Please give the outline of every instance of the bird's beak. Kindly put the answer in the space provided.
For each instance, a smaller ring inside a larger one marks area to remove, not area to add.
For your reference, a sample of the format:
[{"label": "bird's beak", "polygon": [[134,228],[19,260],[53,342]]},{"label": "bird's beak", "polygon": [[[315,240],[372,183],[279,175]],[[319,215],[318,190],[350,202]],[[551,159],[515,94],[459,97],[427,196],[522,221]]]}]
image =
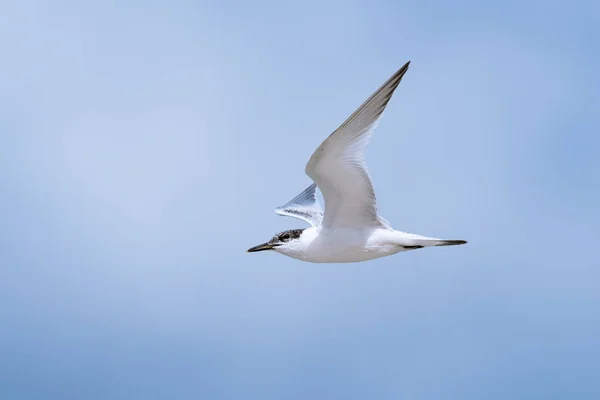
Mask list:
[{"label": "bird's beak", "polygon": [[258,245],[251,248],[246,251],[249,252],[257,252],[261,251],[270,250],[277,246],[267,243],[263,243],[263,244]]}]

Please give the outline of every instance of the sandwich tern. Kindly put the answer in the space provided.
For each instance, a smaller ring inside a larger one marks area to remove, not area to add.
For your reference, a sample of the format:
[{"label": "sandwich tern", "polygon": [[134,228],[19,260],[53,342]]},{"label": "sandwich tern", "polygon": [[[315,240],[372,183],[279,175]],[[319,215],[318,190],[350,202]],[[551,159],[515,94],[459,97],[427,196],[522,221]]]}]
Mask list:
[{"label": "sandwich tern", "polygon": [[[306,165],[305,172],[314,182],[296,197],[284,205],[275,209],[275,213],[300,219],[310,224],[309,228],[287,230],[277,234],[267,242],[250,248],[248,252],[271,250],[299,260],[317,263],[342,263],[366,261],[406,251],[433,246],[448,246],[466,244],[465,240],[443,240],[394,230],[388,221],[378,215],[373,185],[364,158],[364,149],[395,90],[409,67],[410,60],[376,91],[338,128],[317,148]],[[315,196],[317,186],[322,193],[325,204],[324,212]]]}]

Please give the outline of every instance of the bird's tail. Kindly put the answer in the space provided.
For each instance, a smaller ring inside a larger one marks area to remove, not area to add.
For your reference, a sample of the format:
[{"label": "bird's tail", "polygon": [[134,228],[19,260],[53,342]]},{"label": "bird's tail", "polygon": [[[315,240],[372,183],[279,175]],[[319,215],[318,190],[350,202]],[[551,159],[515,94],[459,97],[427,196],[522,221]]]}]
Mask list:
[{"label": "bird's tail", "polygon": [[448,240],[429,238],[421,236],[417,238],[412,238],[403,242],[401,245],[403,248],[409,250],[418,249],[426,247],[439,246],[450,246],[466,244],[467,242],[463,240]]},{"label": "bird's tail", "polygon": [[432,245],[437,246],[447,246],[462,245],[467,243],[467,241],[463,240],[438,240]]},{"label": "bird's tail", "polygon": [[395,236],[395,243],[408,250],[413,249],[417,249],[425,247],[440,246],[447,246],[462,245],[468,242],[464,240],[448,240],[408,233],[398,231],[394,231],[393,235]]}]

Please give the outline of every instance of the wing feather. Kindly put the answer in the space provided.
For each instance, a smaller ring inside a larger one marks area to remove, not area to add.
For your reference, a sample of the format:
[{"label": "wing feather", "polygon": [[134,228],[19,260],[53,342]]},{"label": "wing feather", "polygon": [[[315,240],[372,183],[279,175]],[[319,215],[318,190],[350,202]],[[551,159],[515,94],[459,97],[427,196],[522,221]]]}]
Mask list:
[{"label": "wing feather", "polygon": [[364,150],[396,88],[409,67],[410,60],[376,91],[337,129],[320,145],[310,158],[305,170],[307,175],[317,184],[325,199],[325,210],[322,225],[329,228],[350,228],[370,226],[390,227],[388,222],[378,216],[375,195],[371,179],[364,158]]},{"label": "wing feather", "polygon": [[294,218],[298,218],[307,222],[313,226],[318,226],[321,224],[323,217],[323,212],[316,198],[316,184],[313,183],[301,193],[284,205],[275,209],[274,212],[279,215],[292,217]]}]

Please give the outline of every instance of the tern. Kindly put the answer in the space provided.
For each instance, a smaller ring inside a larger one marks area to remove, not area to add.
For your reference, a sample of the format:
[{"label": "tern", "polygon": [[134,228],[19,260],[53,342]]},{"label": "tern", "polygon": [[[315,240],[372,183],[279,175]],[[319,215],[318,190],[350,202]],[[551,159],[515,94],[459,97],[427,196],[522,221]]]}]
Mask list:
[{"label": "tern", "polygon": [[[311,224],[309,228],[288,230],[278,233],[267,242],[250,248],[248,253],[269,250],[303,261],[317,263],[343,263],[367,261],[407,251],[434,246],[449,246],[466,244],[465,240],[447,240],[423,236],[394,230],[388,222],[378,214],[374,189],[364,158],[364,150],[395,90],[408,69],[410,61],[395,73],[317,148],[306,165],[305,172],[314,181],[311,185],[286,204],[273,210],[279,215],[297,218]],[[325,206],[323,211],[315,196],[317,186],[323,195]]]}]

